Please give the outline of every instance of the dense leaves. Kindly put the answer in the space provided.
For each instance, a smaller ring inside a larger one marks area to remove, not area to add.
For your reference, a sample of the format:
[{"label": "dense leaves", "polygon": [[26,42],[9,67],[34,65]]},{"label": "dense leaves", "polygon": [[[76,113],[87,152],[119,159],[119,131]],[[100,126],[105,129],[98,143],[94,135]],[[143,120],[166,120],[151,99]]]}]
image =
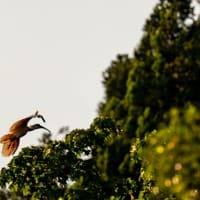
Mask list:
[{"label": "dense leaves", "polygon": [[[195,104],[199,103],[200,97],[197,86],[200,84],[199,74],[200,76],[199,57],[200,47],[196,41],[200,40],[200,34],[199,21],[195,21],[193,11],[189,1],[161,1],[155,8],[153,13],[146,23],[141,43],[135,51],[135,57],[126,61],[126,65],[119,64],[115,67],[120,71],[127,65],[131,63],[132,67],[129,71],[128,78],[125,84],[120,77],[117,79],[110,76],[109,82],[113,82],[117,85],[123,85],[127,87],[125,95],[122,90],[119,90],[122,95],[119,99],[114,93],[111,99],[106,92],[106,97],[111,100],[107,101],[101,114],[108,115],[117,121],[132,138],[133,136],[143,138],[146,132],[154,129],[163,116],[164,112],[168,111],[173,106],[182,107],[187,102],[191,102]],[[144,121],[140,126],[141,116]],[[113,69],[112,64],[110,69]],[[107,89],[107,84],[104,85]]]},{"label": "dense leaves", "polygon": [[40,146],[24,148],[18,155],[14,157],[7,167],[1,170],[0,179],[1,188],[9,190],[1,191],[0,195],[5,199],[10,196],[14,199],[106,199],[114,200],[124,199],[182,199],[186,200],[200,199],[199,183],[200,177],[199,137],[200,125],[200,95],[199,91],[200,79],[200,19],[195,17],[191,0],[160,0],[144,27],[144,34],[132,58],[125,55],[118,55],[115,61],[111,61],[111,65],[103,74],[103,82],[105,89],[105,98],[99,106],[99,116],[93,121],[88,129],[77,129],[70,132],[66,127],[60,130],[66,136],[61,140],[52,140],[50,135],[45,134],[40,141]]},{"label": "dense leaves", "polygon": [[[126,140],[122,141],[120,130],[115,125],[113,121],[109,119],[96,118],[88,130],[75,130],[66,135],[65,141],[49,141],[49,143],[44,146],[33,147],[23,149],[21,153],[10,162],[7,169],[3,168],[1,171],[0,183],[3,187],[8,183],[11,191],[27,199],[58,199],[60,196],[68,199],[103,199],[110,198],[110,196],[129,196],[138,193],[136,189],[140,186],[137,180],[139,175],[136,169],[141,167],[140,161],[136,154],[130,152],[131,145],[130,141]],[[132,158],[134,160],[130,162]]]},{"label": "dense leaves", "polygon": [[[159,131],[153,131],[150,135],[146,137],[145,142],[147,146],[144,150],[144,159],[146,160],[145,167],[145,176],[153,175],[156,181],[151,187],[152,193],[152,200],[156,197],[165,192],[167,197],[173,196],[174,198],[181,199],[199,199],[200,195],[199,192],[200,178],[200,174],[199,170],[200,166],[200,154],[199,156],[200,148],[200,113],[195,107],[191,105],[182,110],[175,109],[175,108],[171,110],[167,117],[169,122],[162,124],[158,130]],[[147,194],[147,199],[151,198]]]}]

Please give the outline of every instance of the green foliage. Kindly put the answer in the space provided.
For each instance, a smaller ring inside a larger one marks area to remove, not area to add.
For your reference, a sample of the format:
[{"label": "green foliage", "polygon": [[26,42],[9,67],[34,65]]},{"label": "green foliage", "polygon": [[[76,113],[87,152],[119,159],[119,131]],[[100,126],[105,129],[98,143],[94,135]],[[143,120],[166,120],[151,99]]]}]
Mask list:
[{"label": "green foliage", "polygon": [[[137,195],[137,190],[136,188],[140,185],[137,182],[139,175],[133,169],[138,167],[141,163],[136,155],[133,156],[130,151],[130,141],[125,139],[120,136],[122,134],[120,130],[116,127],[114,122],[108,118],[98,118],[94,120],[91,126],[87,131],[81,130],[72,132],[67,139],[69,145],[70,143],[70,149],[74,151],[74,153],[78,153],[77,155],[81,161],[79,166],[76,165],[76,169],[79,170],[79,167],[85,167],[82,169],[71,178],[71,179],[77,183],[68,189],[67,196],[68,199],[108,199],[111,197],[119,197],[123,199],[127,196],[133,195],[133,196]],[[127,170],[127,165],[130,165],[130,159],[134,159],[131,166],[128,168],[131,170]],[[84,159],[80,157],[85,155],[89,156]],[[127,151],[129,153],[127,156]],[[135,181],[135,177],[137,177]]]},{"label": "green foliage", "polygon": [[51,199],[51,198],[55,199],[59,197],[63,192],[63,186],[67,184],[65,181],[68,177],[66,173],[69,164],[66,159],[68,158],[63,155],[63,151],[56,155],[56,152],[63,148],[63,143],[53,142],[55,143],[49,144],[44,150],[44,147],[37,147],[25,148],[18,156],[14,157],[8,165],[9,168],[3,168],[1,171],[0,184],[5,187],[7,183],[11,191],[18,194],[18,195],[28,199]]},{"label": "green foliage", "polygon": [[7,200],[8,199],[8,195],[6,191],[0,190],[0,199],[3,200]]},{"label": "green foliage", "polygon": [[40,146],[25,148],[9,163],[7,168],[2,168],[0,176],[0,186],[10,190],[0,193],[5,197],[11,194],[13,199],[94,199],[106,199],[115,200],[136,199],[140,200],[147,199],[178,199],[188,200],[199,199],[200,172],[199,142],[200,120],[200,95],[199,91],[200,79],[200,19],[195,19],[190,0],[160,0],[144,27],[144,34],[139,45],[135,50],[134,57],[130,58],[126,55],[118,55],[116,61],[112,61],[111,66],[103,73],[103,82],[105,89],[105,99],[99,106],[99,117],[95,119],[88,129],[77,129],[69,132],[67,127],[61,128],[60,132],[65,134],[65,139],[57,141],[52,140],[51,135],[45,134],[40,140]]},{"label": "green foliage", "polygon": [[110,118],[114,119],[117,123],[117,124],[121,126],[120,119],[121,118],[127,116],[127,113],[122,102],[126,93],[127,88],[126,84],[129,72],[132,68],[133,66],[130,58],[126,55],[118,55],[116,60],[111,62],[111,66],[103,73],[103,82],[105,90],[105,102],[101,102],[99,105],[98,111],[100,115],[112,117]]},{"label": "green foliage", "polygon": [[115,126],[114,122],[108,118],[96,118],[89,129],[85,130],[75,130],[65,136],[64,141],[55,141],[49,140],[46,145],[28,148],[24,148],[20,154],[12,159],[7,168],[1,169],[0,184],[2,188],[8,184],[10,191],[24,198],[31,199],[57,199],[61,198],[68,199],[108,199],[111,197],[115,197],[137,196],[141,183],[137,181],[140,174],[137,168],[140,169],[141,163],[137,154],[131,151],[131,142],[125,138],[121,137],[122,134],[119,128]]},{"label": "green foliage", "polygon": [[[117,90],[122,93],[120,98],[116,97],[115,92],[115,88],[113,85],[113,92],[108,94],[106,93],[108,101],[104,105],[104,109],[100,114],[112,117],[117,121],[116,123],[120,125],[130,137],[139,137],[142,139],[146,133],[152,131],[162,119],[163,114],[169,110],[172,106],[183,107],[185,103],[190,102],[196,105],[200,100],[199,90],[198,86],[200,82],[199,78],[200,74],[200,48],[198,44],[200,33],[199,21],[194,20],[193,8],[191,6],[191,1],[179,1],[175,0],[171,1],[162,0],[155,8],[153,13],[144,26],[144,34],[138,47],[135,51],[135,57],[130,59],[125,63],[131,63],[126,81],[117,76],[109,76],[111,82],[126,86],[126,91]],[[125,67],[116,61],[115,69],[121,70]],[[142,115],[144,126],[140,124]],[[148,115],[144,113],[149,110]],[[113,67],[109,67],[110,71]],[[111,98],[109,94],[113,94]]]},{"label": "green foliage", "polygon": [[[199,173],[200,165],[200,154],[199,156],[200,148],[199,144],[200,142],[200,134],[199,136],[200,128],[200,112],[193,106],[189,106],[188,108],[181,110],[176,109],[172,109],[167,117],[168,123],[163,123],[157,131],[153,131],[146,139],[146,143],[147,147],[143,150],[146,171],[145,172],[146,177],[152,176],[155,181],[152,185],[151,190],[152,200],[164,192],[167,194],[165,197],[166,198],[173,195],[177,199],[183,199],[187,200],[200,198],[199,190],[200,180],[200,171]],[[149,199],[148,195],[146,198]]]},{"label": "green foliage", "polygon": [[105,99],[107,102],[110,98],[115,97],[119,99],[123,99],[126,92],[126,83],[130,69],[132,68],[132,64],[130,58],[127,56],[129,55],[119,55],[118,54],[117,59],[118,60],[112,61],[111,65],[103,74],[103,83],[105,87]]}]

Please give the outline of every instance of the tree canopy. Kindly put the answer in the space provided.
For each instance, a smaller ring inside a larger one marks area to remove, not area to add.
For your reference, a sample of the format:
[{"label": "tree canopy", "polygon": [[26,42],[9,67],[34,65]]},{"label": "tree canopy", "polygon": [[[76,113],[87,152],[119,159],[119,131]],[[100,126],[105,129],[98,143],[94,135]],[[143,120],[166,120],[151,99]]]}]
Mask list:
[{"label": "tree canopy", "polygon": [[178,199],[188,200],[200,199],[200,192],[199,188],[200,182],[200,145],[200,95],[199,91],[200,79],[200,18],[194,15],[194,6],[191,0],[160,0],[154,9],[151,15],[146,21],[140,43],[135,49],[132,57],[119,54],[103,74],[103,83],[105,90],[104,100],[98,106],[98,117],[92,121],[89,129],[77,129],[70,132],[65,129],[61,130],[65,136],[63,140],[52,140],[50,135],[45,134],[41,141],[40,145],[25,148],[16,156],[12,159],[8,166],[2,169],[0,175],[0,185],[2,189],[0,195],[4,199],[70,199],[108,199],[112,200],[131,199]]}]

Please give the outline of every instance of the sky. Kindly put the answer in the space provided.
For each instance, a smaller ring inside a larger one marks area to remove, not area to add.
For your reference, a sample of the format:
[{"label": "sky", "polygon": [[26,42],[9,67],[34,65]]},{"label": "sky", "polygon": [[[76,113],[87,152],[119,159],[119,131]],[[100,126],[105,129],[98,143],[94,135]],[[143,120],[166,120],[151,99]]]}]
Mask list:
[{"label": "sky", "polygon": [[[111,61],[115,59],[117,54],[128,54],[132,56],[134,48],[136,48],[142,36],[142,29],[146,19],[148,18],[158,0],[141,0],[137,1],[131,0],[52,0],[11,0],[7,1],[0,1],[0,94],[1,98],[0,109],[0,137],[9,130],[10,125],[16,121],[32,114],[37,110],[44,116],[47,122],[43,124],[40,119],[34,119],[31,123],[38,122],[45,126],[53,132],[56,140],[56,134],[61,126],[69,126],[70,130],[77,128],[88,128],[93,120],[97,115],[97,111],[98,103],[103,100],[104,92],[102,84],[102,73],[110,65]],[[21,139],[21,144],[15,155],[24,147],[38,144],[38,140],[44,131],[38,130],[28,134]],[[4,167],[13,157],[6,158],[0,155],[0,168]]]}]

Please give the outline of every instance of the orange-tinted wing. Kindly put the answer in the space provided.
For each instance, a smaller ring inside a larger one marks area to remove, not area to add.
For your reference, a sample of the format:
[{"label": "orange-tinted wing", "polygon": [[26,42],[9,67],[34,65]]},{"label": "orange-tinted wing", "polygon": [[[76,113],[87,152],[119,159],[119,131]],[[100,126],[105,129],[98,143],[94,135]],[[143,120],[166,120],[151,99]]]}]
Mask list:
[{"label": "orange-tinted wing", "polygon": [[38,111],[36,111],[35,114],[34,114],[30,116],[15,122],[10,128],[9,130],[10,132],[22,129],[24,127],[26,127],[28,122],[34,117],[39,117],[43,119],[44,119],[41,115],[40,116]]},{"label": "orange-tinted wing", "polygon": [[23,128],[24,127],[26,127],[28,122],[34,117],[32,116],[25,118],[20,120],[16,122],[11,126],[9,130],[10,132],[15,131],[19,129],[19,130]]},{"label": "orange-tinted wing", "polygon": [[10,156],[10,155],[15,153],[19,145],[19,138],[16,139],[12,141],[9,141],[3,144],[2,153],[4,156]]}]

